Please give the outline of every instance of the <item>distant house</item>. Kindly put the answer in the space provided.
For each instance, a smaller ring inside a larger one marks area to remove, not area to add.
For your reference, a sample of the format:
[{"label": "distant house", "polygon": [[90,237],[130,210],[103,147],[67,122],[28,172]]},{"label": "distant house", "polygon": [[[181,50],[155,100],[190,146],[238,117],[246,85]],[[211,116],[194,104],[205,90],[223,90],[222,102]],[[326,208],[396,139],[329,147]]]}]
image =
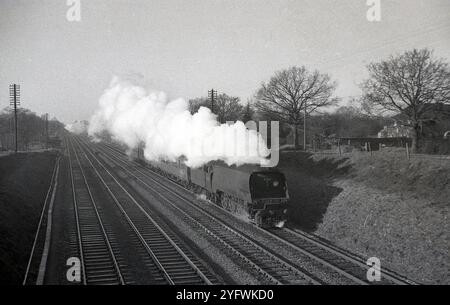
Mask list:
[{"label": "distant house", "polygon": [[[432,103],[422,105],[422,109],[428,108],[426,114],[422,117],[422,121],[419,127],[421,136],[428,138],[443,138],[445,132],[450,130],[450,105],[441,103],[431,104]],[[378,134],[378,138],[387,137],[406,137],[410,138],[412,135],[412,127],[407,126],[411,122],[405,114],[400,114],[393,117],[394,121],[394,125],[385,126]]]},{"label": "distant house", "polygon": [[388,126],[384,126],[382,130],[378,132],[378,138],[397,138],[402,137],[411,138],[412,134],[412,128],[399,124],[396,120],[393,125]]}]

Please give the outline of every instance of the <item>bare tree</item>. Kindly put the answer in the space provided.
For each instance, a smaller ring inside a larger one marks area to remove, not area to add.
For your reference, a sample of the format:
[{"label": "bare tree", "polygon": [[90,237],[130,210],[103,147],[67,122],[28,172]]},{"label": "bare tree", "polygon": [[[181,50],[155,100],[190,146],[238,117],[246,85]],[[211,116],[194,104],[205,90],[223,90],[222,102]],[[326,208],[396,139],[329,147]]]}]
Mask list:
[{"label": "bare tree", "polygon": [[332,96],[336,87],[336,83],[331,81],[330,77],[326,74],[322,74],[317,71],[311,72],[304,67],[293,67],[288,69],[276,72],[267,84],[263,83],[261,87],[257,92],[255,97],[257,101],[255,106],[259,112],[268,117],[289,124],[293,130],[294,140],[294,146],[298,147],[298,128],[302,124],[305,110],[309,114],[323,107],[332,105],[337,102],[337,98]]},{"label": "bare tree", "polygon": [[436,109],[436,103],[446,104],[450,103],[450,72],[448,64],[442,59],[437,59],[433,58],[432,51],[425,49],[419,50],[415,49],[396,56],[392,56],[387,60],[376,63],[368,64],[369,78],[361,85],[364,92],[364,101],[370,105],[384,111],[401,115],[405,119],[398,122],[412,128],[412,151],[417,151],[420,129],[423,123],[431,119],[430,116]]},{"label": "bare tree", "polygon": [[242,121],[245,123],[251,120],[253,120],[254,114],[254,110],[250,100],[247,100],[247,103],[244,109],[243,110],[242,117]]},{"label": "bare tree", "polygon": [[[241,120],[244,114],[244,106],[240,104],[240,99],[237,97],[229,96],[226,94],[221,94],[217,96],[214,102],[213,109],[213,113],[217,114],[217,119],[220,123],[224,123],[228,121],[232,121]],[[201,106],[211,109],[211,101],[207,98],[202,97],[189,100],[189,109],[191,113],[196,113]]]},{"label": "bare tree", "polygon": [[[46,141],[45,133],[46,121],[35,113],[28,109],[24,108],[18,108],[18,142],[21,149],[27,149],[32,142],[38,142],[45,143]],[[0,138],[10,138],[12,139],[14,131],[14,119],[12,111],[10,108],[4,108],[0,113]],[[49,123],[49,130],[56,134],[62,135],[64,130],[64,125],[54,118]]]}]

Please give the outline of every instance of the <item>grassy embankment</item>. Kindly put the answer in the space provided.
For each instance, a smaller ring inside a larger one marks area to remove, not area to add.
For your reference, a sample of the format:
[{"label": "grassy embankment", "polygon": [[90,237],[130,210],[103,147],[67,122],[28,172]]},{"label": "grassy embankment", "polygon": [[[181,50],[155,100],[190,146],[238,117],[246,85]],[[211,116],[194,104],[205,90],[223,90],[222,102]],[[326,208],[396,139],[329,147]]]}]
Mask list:
[{"label": "grassy embankment", "polygon": [[450,283],[449,228],[450,190],[450,160],[440,160],[420,158],[406,159],[404,153],[388,152],[374,152],[373,157],[368,153],[355,153],[350,156],[326,155],[287,152],[282,154],[279,168],[284,171],[288,179],[291,201],[290,223],[302,229],[324,237],[343,247],[357,252],[367,257],[376,256],[387,266],[417,281],[428,283]]},{"label": "grassy embankment", "polygon": [[56,158],[56,153],[45,152],[43,153],[21,153],[0,157],[0,278],[0,284],[21,284],[22,282],[29,255],[33,242],[42,207],[49,185]]}]

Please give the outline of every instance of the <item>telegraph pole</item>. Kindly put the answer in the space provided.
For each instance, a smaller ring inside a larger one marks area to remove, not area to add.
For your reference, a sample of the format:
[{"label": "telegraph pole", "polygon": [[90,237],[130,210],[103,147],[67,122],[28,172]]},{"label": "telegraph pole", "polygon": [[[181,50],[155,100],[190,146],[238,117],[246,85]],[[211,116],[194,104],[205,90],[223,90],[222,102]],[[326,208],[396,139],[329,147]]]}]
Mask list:
[{"label": "telegraph pole", "polygon": [[46,149],[48,149],[49,135],[49,128],[48,113],[46,113],[45,116],[45,127],[46,143]]},{"label": "telegraph pole", "polygon": [[18,149],[18,133],[17,112],[17,107],[20,106],[20,85],[15,84],[11,84],[9,88],[10,94],[10,107],[14,107],[15,135],[15,153],[17,153]]},{"label": "telegraph pole", "polygon": [[214,112],[214,100],[217,99],[217,90],[212,89],[208,91],[208,96],[211,100],[211,112],[215,113]]},{"label": "telegraph pole", "polygon": [[303,144],[303,148],[305,152],[306,150],[306,117],[307,113],[306,108],[306,102],[305,100],[304,111],[304,131]]}]

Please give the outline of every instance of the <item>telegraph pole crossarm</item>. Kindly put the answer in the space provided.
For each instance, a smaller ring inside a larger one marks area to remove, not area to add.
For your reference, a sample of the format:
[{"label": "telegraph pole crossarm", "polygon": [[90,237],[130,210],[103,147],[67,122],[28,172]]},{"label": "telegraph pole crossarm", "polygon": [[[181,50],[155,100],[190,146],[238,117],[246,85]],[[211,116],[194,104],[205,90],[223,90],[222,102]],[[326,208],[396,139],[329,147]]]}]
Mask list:
[{"label": "telegraph pole crossarm", "polygon": [[214,100],[217,99],[217,90],[212,89],[208,91],[208,97],[210,98],[211,102],[211,112],[215,113],[214,112]]}]

